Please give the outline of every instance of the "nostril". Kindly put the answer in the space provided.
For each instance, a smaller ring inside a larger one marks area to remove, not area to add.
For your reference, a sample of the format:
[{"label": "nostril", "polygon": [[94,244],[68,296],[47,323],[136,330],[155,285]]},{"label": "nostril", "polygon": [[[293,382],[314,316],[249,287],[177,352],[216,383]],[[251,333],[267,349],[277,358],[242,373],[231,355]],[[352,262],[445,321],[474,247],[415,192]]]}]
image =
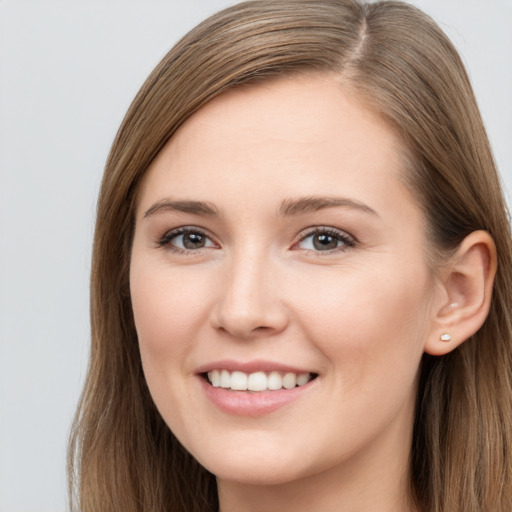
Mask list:
[{"label": "nostril", "polygon": [[[277,301],[275,297],[267,297],[262,290],[258,291],[262,283],[252,283],[252,279],[244,278],[234,283],[216,303],[212,311],[211,324],[217,331],[223,335],[227,333],[233,337],[246,340],[252,338],[270,336],[285,329],[289,320],[287,310],[281,302]],[[246,269],[249,274],[251,269]]]},{"label": "nostril", "polygon": [[235,325],[234,324],[225,326],[221,325],[216,326],[217,331],[223,335],[225,335],[243,340],[256,339],[254,338],[266,337],[270,336],[275,333],[280,332],[280,330],[274,327],[268,326],[260,326],[254,327],[239,325]]},{"label": "nostril", "polygon": [[252,330],[254,331],[252,332],[265,334],[271,332],[273,329],[270,327],[263,326],[259,326]]}]

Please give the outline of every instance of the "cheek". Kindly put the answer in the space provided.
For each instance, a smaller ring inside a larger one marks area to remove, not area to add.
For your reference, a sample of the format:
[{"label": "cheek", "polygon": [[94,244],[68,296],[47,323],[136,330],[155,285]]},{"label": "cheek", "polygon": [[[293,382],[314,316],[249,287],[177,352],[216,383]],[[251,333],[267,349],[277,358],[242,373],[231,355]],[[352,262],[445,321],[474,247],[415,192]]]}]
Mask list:
[{"label": "cheek", "polygon": [[293,290],[292,295],[299,298],[296,303],[297,320],[319,350],[326,356],[334,375],[343,378],[343,386],[360,386],[364,383],[377,382],[379,377],[384,378],[395,371],[395,378],[412,381],[423,352],[423,345],[430,328],[429,317],[429,304],[430,280],[428,274],[423,267],[411,268],[387,265],[387,273],[372,271],[369,266],[362,271],[353,268],[349,270],[333,269],[331,276],[327,271],[322,279],[302,280],[301,290]]},{"label": "cheek", "polygon": [[160,265],[133,258],[130,274],[130,289],[136,328],[143,358],[149,352],[157,358],[166,354],[184,351],[193,343],[198,331],[204,324],[207,317],[207,309],[204,298],[212,295],[212,287],[208,280],[202,278],[199,272],[185,271],[172,271],[165,265]]},{"label": "cheek", "polygon": [[130,272],[130,292],[143,369],[150,392],[161,415],[172,429],[182,433],[187,415],[192,413],[195,406],[191,396],[189,381],[193,375],[193,368],[190,367],[189,356],[197,341],[199,334],[208,318],[207,307],[203,298],[211,295],[208,282],[196,273],[170,270],[170,266],[133,254]]}]

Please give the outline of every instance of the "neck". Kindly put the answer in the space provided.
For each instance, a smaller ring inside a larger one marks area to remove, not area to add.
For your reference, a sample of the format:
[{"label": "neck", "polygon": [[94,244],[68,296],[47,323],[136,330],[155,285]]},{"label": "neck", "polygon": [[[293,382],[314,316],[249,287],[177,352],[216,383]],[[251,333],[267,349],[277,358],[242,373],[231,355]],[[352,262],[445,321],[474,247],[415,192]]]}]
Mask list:
[{"label": "neck", "polygon": [[267,512],[271,511],[288,512],[332,512],[333,510],[345,512],[417,512],[417,508],[413,503],[410,488],[409,450],[410,442],[407,438],[403,440],[404,451],[389,453],[385,448],[379,457],[375,457],[375,446],[365,453],[359,453],[349,460],[335,467],[309,475],[294,479],[284,483],[249,483],[217,478],[220,512]]},{"label": "neck", "polygon": [[220,481],[218,484],[219,494],[220,512],[267,512],[271,511],[288,512],[304,512],[313,510],[317,512],[330,512],[334,510],[346,512],[412,512],[416,510],[409,492],[407,483],[398,473],[392,476],[398,478],[397,486],[393,489],[383,488],[368,480],[365,486],[358,485],[352,481],[345,482],[328,478],[322,474],[291,483],[275,485],[254,485]]},{"label": "neck", "polygon": [[267,486],[219,482],[219,494],[220,512],[267,512],[271,511],[288,512],[304,512],[313,510],[317,512],[330,512],[334,510],[346,512],[412,512],[416,510],[408,491],[404,489],[391,491],[387,489],[379,489],[370,482],[363,488],[359,486],[345,485],[325,479],[319,474],[318,478],[286,484]]}]

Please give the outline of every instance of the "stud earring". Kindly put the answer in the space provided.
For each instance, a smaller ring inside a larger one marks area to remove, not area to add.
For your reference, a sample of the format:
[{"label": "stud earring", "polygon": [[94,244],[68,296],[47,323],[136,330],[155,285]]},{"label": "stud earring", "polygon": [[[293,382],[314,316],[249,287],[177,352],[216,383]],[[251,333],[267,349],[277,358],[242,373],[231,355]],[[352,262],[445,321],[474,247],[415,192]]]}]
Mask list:
[{"label": "stud earring", "polygon": [[441,342],[442,341],[447,342],[451,341],[451,337],[450,334],[446,333],[442,334],[440,337]]}]

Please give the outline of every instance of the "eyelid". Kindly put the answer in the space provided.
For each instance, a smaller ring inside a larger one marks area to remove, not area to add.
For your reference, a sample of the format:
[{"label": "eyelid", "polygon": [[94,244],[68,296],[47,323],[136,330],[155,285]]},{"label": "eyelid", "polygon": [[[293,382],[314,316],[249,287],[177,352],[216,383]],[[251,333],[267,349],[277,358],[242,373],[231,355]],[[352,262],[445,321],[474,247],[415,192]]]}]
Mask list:
[{"label": "eyelid", "polygon": [[[334,252],[341,252],[351,248],[357,244],[357,239],[345,231],[331,226],[312,226],[303,230],[297,235],[297,240],[292,244],[292,249],[297,250],[303,250],[313,252],[320,255],[322,254],[331,254]],[[327,234],[335,237],[344,242],[345,245],[337,248],[323,251],[318,251],[307,249],[303,249],[297,248],[298,244],[302,242],[311,236],[316,234]]]},{"label": "eyelid", "polygon": [[[187,225],[168,230],[158,237],[157,242],[158,247],[161,247],[175,253],[192,254],[198,254],[205,250],[219,247],[219,245],[216,241],[214,236],[210,234],[208,230],[194,225]],[[210,246],[193,249],[182,248],[176,246],[171,243],[172,239],[181,235],[188,234],[195,234],[193,233],[201,235],[208,239],[215,247]]]},{"label": "eyelid", "polygon": [[[319,255],[324,254],[331,254],[335,252],[342,252],[354,247],[357,243],[357,239],[345,231],[331,226],[312,226],[302,230],[297,236],[291,247],[292,250],[301,250],[315,253]],[[164,248],[172,252],[188,254],[198,254],[206,250],[220,247],[214,236],[207,229],[193,225],[185,225],[165,231],[157,240],[157,246]],[[344,244],[333,249],[328,249],[324,251],[311,249],[304,249],[297,246],[309,237],[313,236],[316,234],[327,234],[336,238]],[[182,248],[172,244],[174,238],[184,234],[192,234],[196,233],[208,239],[214,245],[192,249]]]}]

